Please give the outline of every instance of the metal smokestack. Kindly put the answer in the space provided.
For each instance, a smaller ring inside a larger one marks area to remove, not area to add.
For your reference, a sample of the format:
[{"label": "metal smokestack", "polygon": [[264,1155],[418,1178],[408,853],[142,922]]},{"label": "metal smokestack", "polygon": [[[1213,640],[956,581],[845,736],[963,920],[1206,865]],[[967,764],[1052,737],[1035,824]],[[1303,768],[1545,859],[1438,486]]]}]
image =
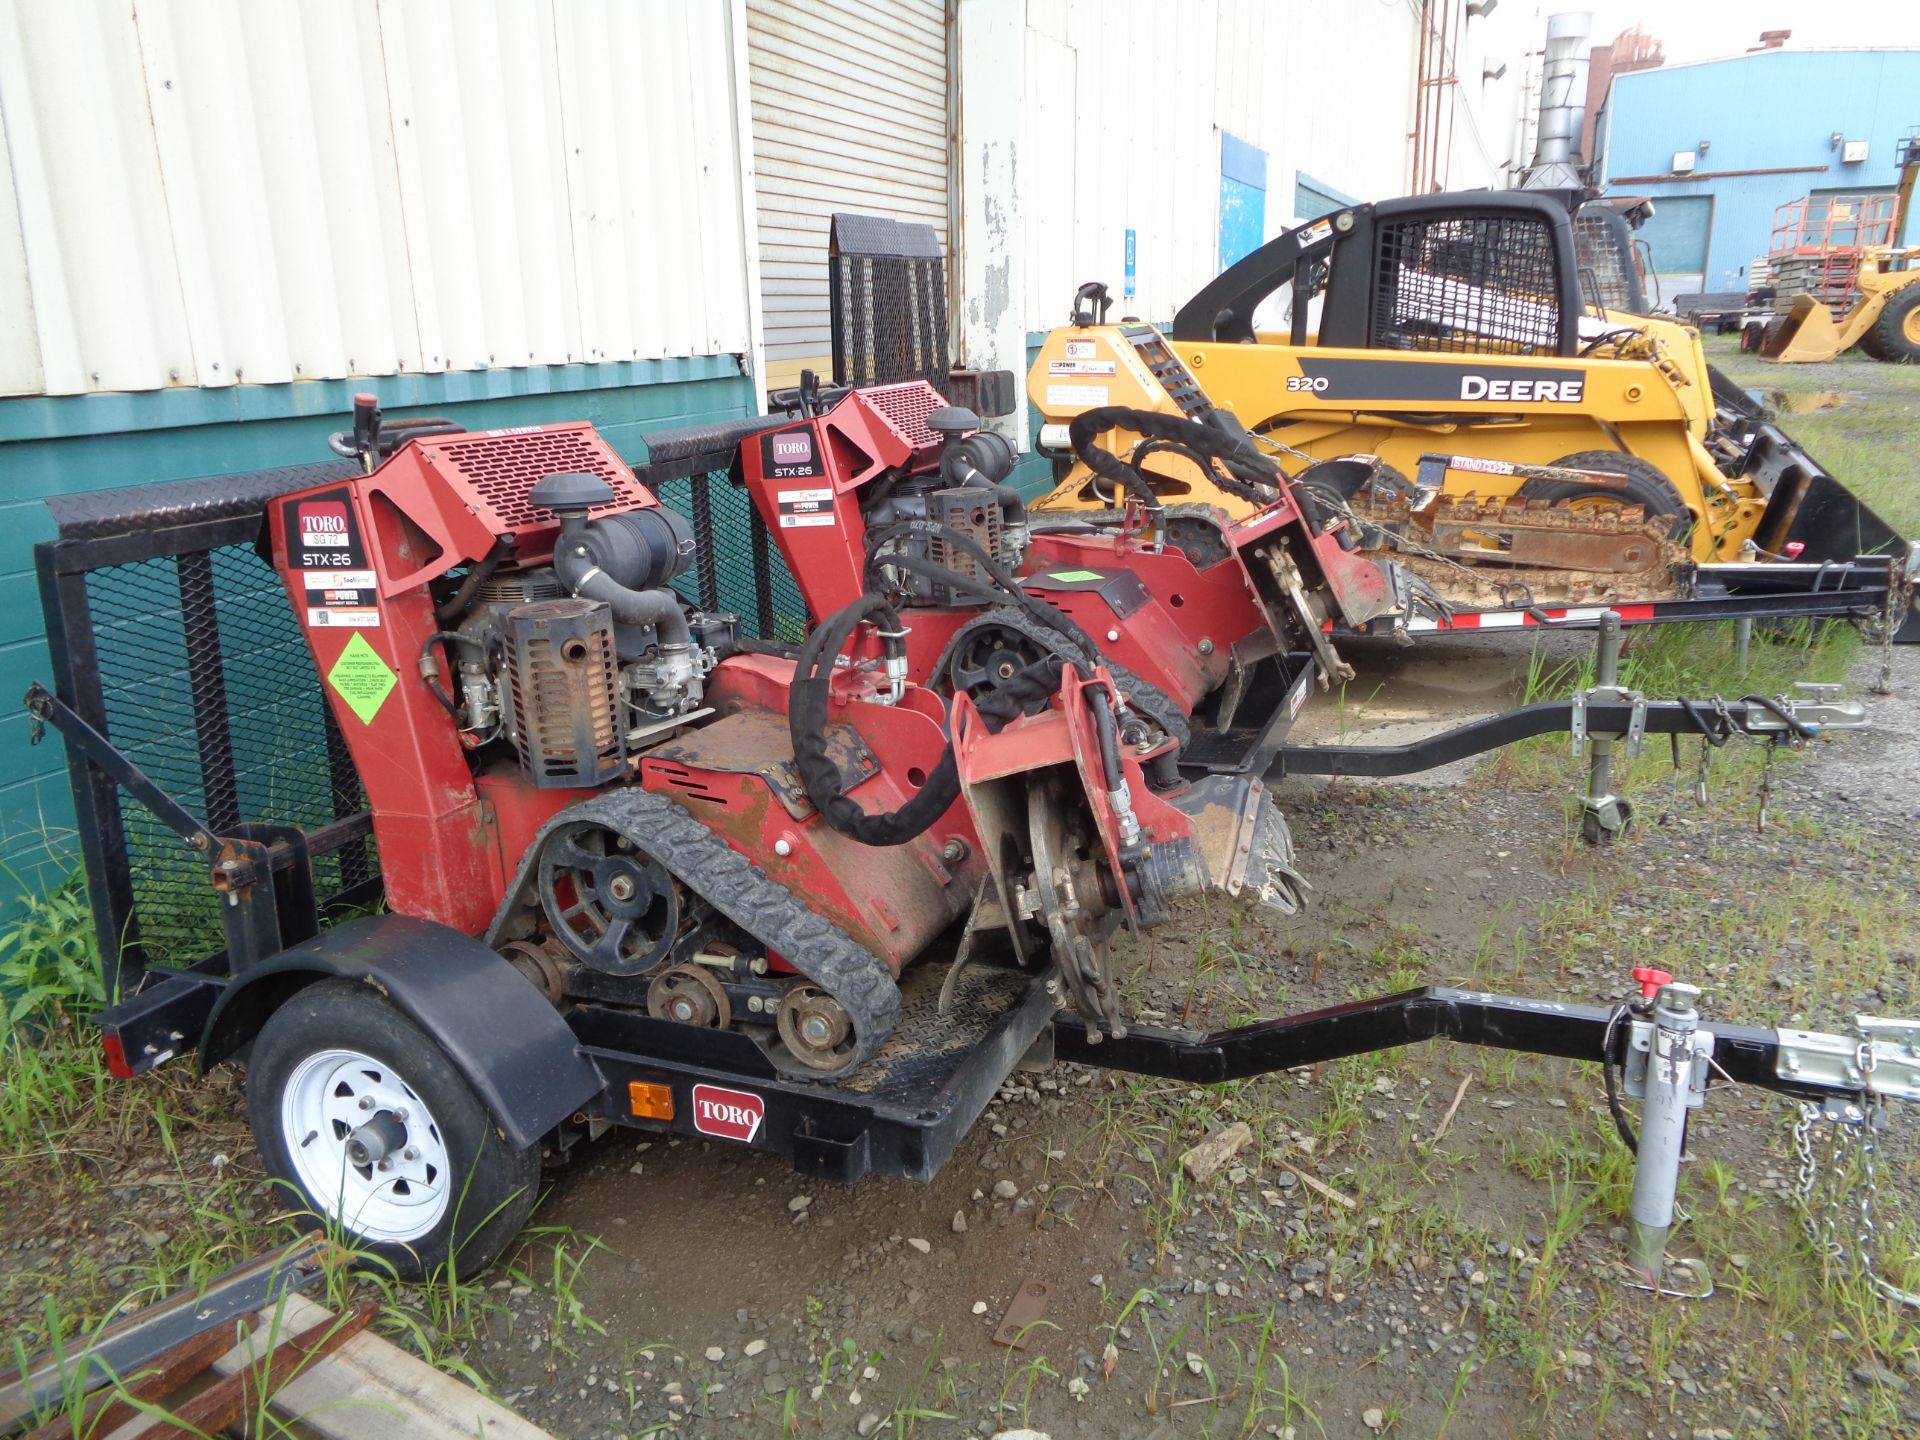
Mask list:
[{"label": "metal smokestack", "polygon": [[1588,76],[1592,19],[1591,12],[1568,12],[1549,16],[1542,76],[1538,135],[1535,154],[1521,188],[1576,188],[1584,185],[1580,140]]}]

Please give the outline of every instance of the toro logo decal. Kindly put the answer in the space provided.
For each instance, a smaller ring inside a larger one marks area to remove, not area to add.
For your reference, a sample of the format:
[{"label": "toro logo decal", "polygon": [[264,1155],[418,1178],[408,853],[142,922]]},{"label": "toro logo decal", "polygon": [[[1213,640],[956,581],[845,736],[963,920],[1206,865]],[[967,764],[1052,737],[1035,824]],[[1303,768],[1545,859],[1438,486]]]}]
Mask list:
[{"label": "toro logo decal", "polygon": [[773,454],[777,463],[786,464],[811,462],[813,455],[812,436],[805,431],[774,435],[773,440]]},{"label": "toro logo decal", "polygon": [[762,474],[772,479],[792,479],[818,476],[824,473],[821,452],[810,429],[797,429],[761,436]]},{"label": "toro logo decal", "polygon": [[298,508],[298,525],[303,545],[314,548],[347,548],[351,544],[346,504],[335,501],[303,502]]},{"label": "toro logo decal", "polygon": [[762,1097],[749,1093],[711,1085],[698,1084],[693,1087],[693,1117],[696,1130],[704,1134],[746,1143],[753,1142],[764,1119],[765,1105]]}]

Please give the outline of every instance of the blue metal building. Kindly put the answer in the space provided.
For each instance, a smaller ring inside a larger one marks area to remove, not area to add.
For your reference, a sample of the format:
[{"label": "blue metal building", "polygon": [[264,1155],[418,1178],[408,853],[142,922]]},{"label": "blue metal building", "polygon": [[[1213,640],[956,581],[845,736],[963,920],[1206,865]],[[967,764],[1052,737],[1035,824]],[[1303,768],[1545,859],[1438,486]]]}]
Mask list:
[{"label": "blue metal building", "polygon": [[[1608,193],[1652,196],[1657,214],[1640,233],[1651,248],[1664,297],[1693,290],[1730,291],[1746,289],[1750,263],[1768,251],[1776,208],[1801,196],[1890,192],[1898,179],[1894,159],[1898,139],[1920,125],[1920,49],[1766,50],[1727,58],[1614,75],[1595,130]],[[1908,216],[1907,238],[1920,235]]]}]

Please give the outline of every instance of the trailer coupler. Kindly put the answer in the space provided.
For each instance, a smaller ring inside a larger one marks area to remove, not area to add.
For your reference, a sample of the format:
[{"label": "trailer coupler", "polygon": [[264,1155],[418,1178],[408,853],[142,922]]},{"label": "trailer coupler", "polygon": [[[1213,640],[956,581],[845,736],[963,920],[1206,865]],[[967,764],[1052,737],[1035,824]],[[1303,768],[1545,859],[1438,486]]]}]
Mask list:
[{"label": "trailer coupler", "polygon": [[[1864,1115],[1889,1099],[1920,1100],[1920,1021],[1859,1016],[1848,1034],[1699,1023],[1698,989],[1650,968],[1633,972],[1643,994],[1632,1003],[1607,1007],[1504,996],[1445,987],[1427,987],[1208,1033],[1132,1025],[1121,1038],[1091,1036],[1079,1018],[1062,1013],[1053,1021],[1055,1058],[1118,1071],[1196,1083],[1224,1083],[1433,1039],[1598,1063],[1607,1069],[1609,1099],[1624,1138],[1637,1149],[1627,1264],[1632,1283],[1661,1293],[1702,1298],[1712,1290],[1703,1268],[1685,1289],[1665,1284],[1687,1112],[1704,1104],[1711,1076],[1807,1101],[1842,1100]],[[1631,1137],[1614,1088],[1614,1070],[1624,1071],[1624,1094],[1642,1103],[1638,1141]]]}]

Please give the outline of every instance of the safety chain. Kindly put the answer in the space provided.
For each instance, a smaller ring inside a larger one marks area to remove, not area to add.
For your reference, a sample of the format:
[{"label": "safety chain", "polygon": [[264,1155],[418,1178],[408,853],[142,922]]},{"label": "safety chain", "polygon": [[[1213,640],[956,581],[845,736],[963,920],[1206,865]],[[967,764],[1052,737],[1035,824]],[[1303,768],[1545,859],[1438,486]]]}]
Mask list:
[{"label": "safety chain", "polygon": [[[1886,1124],[1885,1100],[1871,1090],[1876,1057],[1871,1041],[1863,1037],[1856,1045],[1855,1063],[1864,1084],[1858,1096],[1823,1107],[1801,1101],[1792,1134],[1798,1165],[1794,1194],[1808,1241],[1829,1265],[1854,1268],[1883,1296],[1905,1306],[1920,1308],[1920,1294],[1898,1286],[1879,1275],[1875,1259],[1879,1234],[1872,1207],[1877,1197],[1876,1133]],[[1824,1188],[1812,1138],[1814,1123],[1824,1117],[1835,1126]],[[1858,1219],[1850,1247],[1839,1237],[1839,1217],[1849,1190],[1857,1190]]]},{"label": "safety chain", "polygon": [[1909,602],[1908,591],[1896,582],[1890,590],[1887,608],[1880,621],[1880,673],[1873,688],[1875,693],[1884,695],[1893,693],[1893,676],[1894,635],[1904,624]]}]

